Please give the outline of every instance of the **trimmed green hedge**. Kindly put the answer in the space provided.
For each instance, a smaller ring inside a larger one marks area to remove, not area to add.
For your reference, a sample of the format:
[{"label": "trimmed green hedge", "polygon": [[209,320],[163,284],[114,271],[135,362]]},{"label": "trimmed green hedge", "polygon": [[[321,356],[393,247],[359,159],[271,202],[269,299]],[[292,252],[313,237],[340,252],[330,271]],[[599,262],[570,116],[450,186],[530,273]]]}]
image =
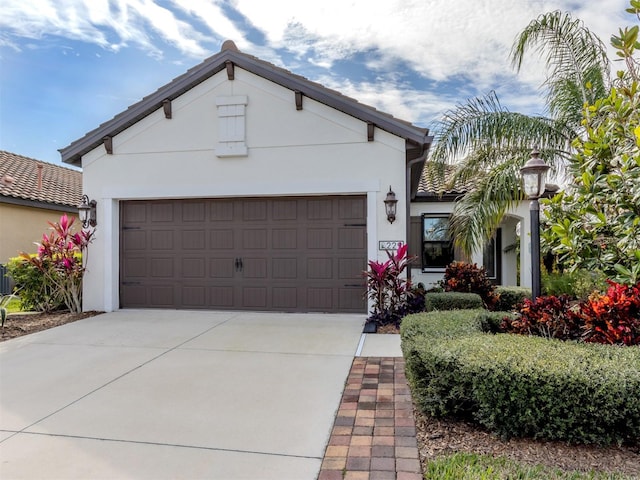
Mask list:
[{"label": "trimmed green hedge", "polygon": [[406,361],[406,371],[416,402],[425,413],[435,416],[449,415],[474,420],[503,437],[528,437],[582,443],[608,444],[619,443],[639,443],[640,436],[640,348],[586,344],[507,334],[486,335],[487,316],[481,310],[467,311],[435,312],[408,316],[404,319],[401,328],[402,347]]},{"label": "trimmed green hedge", "polygon": [[465,309],[478,309],[483,308],[483,303],[482,299],[478,294],[462,292],[430,292],[425,294],[425,311],[432,311],[452,310]]},{"label": "trimmed green hedge", "polygon": [[496,311],[513,311],[517,305],[523,302],[525,298],[531,298],[532,292],[530,288],[513,286],[497,286],[495,292],[499,297],[494,309]]}]

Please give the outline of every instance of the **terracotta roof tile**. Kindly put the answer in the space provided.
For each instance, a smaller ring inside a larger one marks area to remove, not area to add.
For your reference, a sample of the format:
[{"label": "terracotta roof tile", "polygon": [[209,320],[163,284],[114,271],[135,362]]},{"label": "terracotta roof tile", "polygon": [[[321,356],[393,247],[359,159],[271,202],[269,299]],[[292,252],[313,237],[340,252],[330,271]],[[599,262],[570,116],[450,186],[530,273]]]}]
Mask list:
[{"label": "terracotta roof tile", "polygon": [[[0,150],[0,196],[74,207],[80,203],[82,194],[82,172],[9,152]],[[41,173],[41,181],[38,180]]]},{"label": "terracotta roof tile", "polygon": [[446,165],[444,179],[434,173],[432,166],[429,162],[426,162],[423,169],[418,188],[418,193],[431,195],[436,194],[463,194],[470,190],[473,185],[473,178],[464,183],[459,183],[451,185],[452,180],[456,170],[456,165]]}]

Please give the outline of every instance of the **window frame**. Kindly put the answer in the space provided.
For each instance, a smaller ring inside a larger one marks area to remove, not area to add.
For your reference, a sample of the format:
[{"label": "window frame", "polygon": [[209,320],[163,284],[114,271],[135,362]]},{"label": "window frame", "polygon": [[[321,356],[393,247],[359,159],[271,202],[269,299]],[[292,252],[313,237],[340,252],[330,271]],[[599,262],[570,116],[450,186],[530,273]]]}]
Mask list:
[{"label": "window frame", "polygon": [[[450,213],[423,213],[421,216],[420,229],[421,247],[420,252],[422,272],[444,272],[449,264],[455,260],[455,251],[452,240],[450,236]],[[438,219],[445,219],[447,226],[448,245],[449,253],[447,262],[443,265],[428,265],[425,256],[425,243],[436,244],[442,244],[446,242],[435,240],[425,240],[425,219]]]}]

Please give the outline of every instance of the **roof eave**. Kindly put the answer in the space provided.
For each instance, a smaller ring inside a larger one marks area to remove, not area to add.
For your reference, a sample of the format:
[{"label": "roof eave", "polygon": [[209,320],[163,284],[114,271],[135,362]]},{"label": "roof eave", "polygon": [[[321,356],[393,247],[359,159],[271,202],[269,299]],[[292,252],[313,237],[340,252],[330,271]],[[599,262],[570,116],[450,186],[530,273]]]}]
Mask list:
[{"label": "roof eave", "polygon": [[422,151],[428,148],[432,141],[428,129],[417,127],[397,119],[311,81],[251,56],[231,50],[224,50],[201,63],[141,100],[76,141],[59,150],[63,162],[80,167],[82,156],[100,145],[106,137],[113,137],[152,113],[162,107],[162,102],[167,99],[172,100],[226,68],[226,62],[231,61],[234,65],[294,91],[301,91],[303,95],[363,121],[371,122],[380,128],[407,140],[407,145],[414,144]]}]

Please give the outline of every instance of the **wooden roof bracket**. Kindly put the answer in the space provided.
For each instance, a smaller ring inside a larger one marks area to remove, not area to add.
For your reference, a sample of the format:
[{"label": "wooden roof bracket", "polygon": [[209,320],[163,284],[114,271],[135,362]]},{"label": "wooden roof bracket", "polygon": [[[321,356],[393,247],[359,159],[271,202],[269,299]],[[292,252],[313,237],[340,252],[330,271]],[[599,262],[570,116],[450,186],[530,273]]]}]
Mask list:
[{"label": "wooden roof bracket", "polygon": [[225,63],[228,80],[234,80],[234,64],[232,61],[228,60]]},{"label": "wooden roof bracket", "polygon": [[171,119],[172,117],[172,104],[170,99],[166,99],[162,102],[164,114],[166,119]]},{"label": "wooden roof bracket", "polygon": [[367,122],[367,138],[369,142],[375,141],[374,140],[375,124],[371,122]]},{"label": "wooden roof bracket", "polygon": [[302,110],[303,108],[303,94],[300,90],[295,90],[295,98],[296,110]]},{"label": "wooden roof bracket", "polygon": [[113,137],[109,136],[105,136],[103,139],[103,143],[107,154],[111,155],[112,153],[113,155]]}]

